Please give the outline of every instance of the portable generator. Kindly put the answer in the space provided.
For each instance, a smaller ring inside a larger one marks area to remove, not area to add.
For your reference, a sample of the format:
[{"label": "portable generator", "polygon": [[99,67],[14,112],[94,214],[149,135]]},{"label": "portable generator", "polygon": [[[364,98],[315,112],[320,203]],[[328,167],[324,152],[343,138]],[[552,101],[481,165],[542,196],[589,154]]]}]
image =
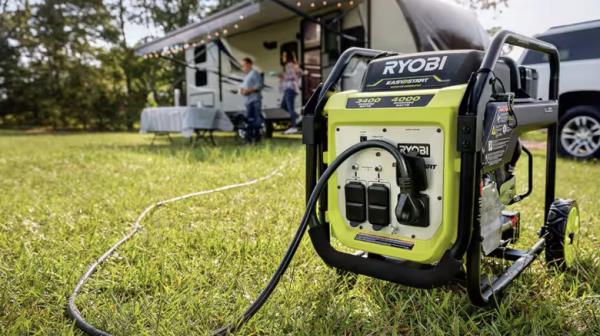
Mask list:
[{"label": "portable generator", "polygon": [[[329,265],[341,270],[420,288],[431,288],[457,281],[465,282],[472,303],[481,306],[497,302],[499,295],[543,250],[548,264],[560,270],[573,266],[579,238],[579,211],[574,200],[555,199],[559,62],[557,50],[552,44],[502,30],[493,39],[487,51],[467,50],[430,52],[406,55],[361,48],[350,48],[341,55],[328,77],[307,102],[303,119],[303,142],[306,146],[306,211],[283,259],[268,284],[240,318],[212,333],[219,335],[232,333],[250,319],[270,297],[290,263],[307,229],[317,254]],[[538,129],[547,129],[545,200],[545,220],[539,226],[539,239],[526,251],[510,247],[520,238],[521,215],[508,207],[526,198],[533,191],[533,156],[518,138],[522,133]],[[156,203],[144,210],[131,231],[94,262],[79,281],[69,300],[68,311],[79,328],[90,335],[110,335],[84,320],[75,304],[77,294],[99,264],[107,260],[114,251],[138,231],[141,219],[155,207],[190,197],[254,183],[262,179],[182,196]],[[550,68],[548,101],[536,98],[535,70],[520,66],[509,58],[499,57],[505,43],[546,53]],[[360,89],[334,92],[347,64],[357,56],[369,62]],[[513,262],[501,274],[482,274],[483,258],[499,258]],[[525,193],[517,193],[516,164],[522,155],[527,157],[528,176]],[[332,240],[356,252],[348,253],[332,247]]]},{"label": "portable generator", "polygon": [[[342,270],[421,288],[431,288],[446,284],[464,275],[470,298],[475,305],[485,305],[493,299],[544,250],[548,263],[564,268],[572,265],[578,239],[579,215],[576,203],[571,200],[555,200],[556,143],[557,137],[559,58],[555,47],[545,42],[502,30],[494,38],[486,52],[473,50],[439,51],[404,55],[368,49],[353,48],[345,51],[327,79],[308,102],[305,111],[303,140],[307,147],[306,188],[310,197],[325,177],[317,209],[312,209],[309,196],[309,233],[316,252],[327,264]],[[545,204],[545,222],[540,224],[539,240],[526,251],[509,247],[519,239],[521,217],[518,212],[509,210],[509,206],[526,198],[532,191],[532,155],[519,140],[521,133],[538,129],[547,129]],[[499,55],[505,43],[545,53],[550,63],[549,100],[538,99],[531,83],[531,70]],[[369,61],[360,90],[333,92],[346,66],[355,56]],[[500,258],[514,262],[501,274],[481,274],[482,257]],[[516,164],[524,153],[528,161],[527,192],[517,194]],[[332,239],[358,252],[350,255],[331,246]]]}]

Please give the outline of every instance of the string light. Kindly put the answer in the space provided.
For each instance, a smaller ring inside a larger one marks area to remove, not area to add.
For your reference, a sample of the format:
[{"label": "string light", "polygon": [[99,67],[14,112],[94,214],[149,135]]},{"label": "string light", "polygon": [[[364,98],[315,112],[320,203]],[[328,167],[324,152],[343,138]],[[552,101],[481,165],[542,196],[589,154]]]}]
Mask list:
[{"label": "string light", "polygon": [[[159,58],[168,55],[172,55],[182,51],[185,51],[190,48],[195,48],[198,46],[203,45],[212,41],[214,35],[214,38],[218,38],[222,35],[226,35],[229,33],[229,29],[234,29],[236,30],[240,28],[238,23],[235,23],[228,28],[224,28],[220,31],[216,31],[206,34],[205,38],[195,42],[185,42],[178,45],[173,45],[162,49],[156,52],[150,53],[142,56],[146,59]],[[355,5],[355,0],[343,1],[332,1],[331,4],[335,3],[336,7],[340,8],[346,4],[351,7]],[[310,8],[316,8],[319,3],[323,6],[327,6],[330,2],[326,0],[320,1],[313,1],[309,3]],[[302,7],[302,1],[296,1],[296,7]],[[238,22],[245,19],[245,15],[239,15],[239,20]],[[317,20],[321,21],[319,17]]]}]

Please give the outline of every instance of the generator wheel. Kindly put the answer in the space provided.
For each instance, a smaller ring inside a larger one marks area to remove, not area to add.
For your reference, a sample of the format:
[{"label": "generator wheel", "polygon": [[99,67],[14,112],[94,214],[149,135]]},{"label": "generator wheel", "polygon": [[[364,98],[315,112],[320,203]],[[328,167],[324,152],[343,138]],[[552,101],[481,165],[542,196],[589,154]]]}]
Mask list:
[{"label": "generator wheel", "polygon": [[548,220],[544,229],[546,236],[546,247],[545,249],[546,261],[549,266],[555,267],[561,270],[565,270],[573,266],[574,264],[579,242],[579,233],[580,223],[579,212],[577,204],[574,200],[566,200],[558,199],[553,202],[550,208],[548,216]]}]

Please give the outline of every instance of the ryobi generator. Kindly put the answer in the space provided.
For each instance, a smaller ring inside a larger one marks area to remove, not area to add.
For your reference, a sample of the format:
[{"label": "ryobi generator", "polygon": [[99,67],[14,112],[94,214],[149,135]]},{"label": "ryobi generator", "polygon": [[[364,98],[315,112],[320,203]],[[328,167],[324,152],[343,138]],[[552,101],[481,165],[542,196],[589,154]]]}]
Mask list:
[{"label": "ryobi generator", "polygon": [[[556,48],[548,43],[502,30],[495,36],[486,52],[474,50],[440,51],[405,55],[362,48],[350,48],[343,53],[328,77],[306,104],[303,122],[303,141],[306,145],[306,176],[307,206],[300,225],[283,259],[267,286],[241,317],[212,333],[222,335],[235,331],[256,313],[271,295],[291,261],[307,229],[317,253],[327,264],[344,271],[364,275],[419,288],[432,288],[458,280],[465,282],[471,302],[481,306],[497,301],[500,293],[545,249],[546,262],[562,270],[573,265],[579,237],[579,213],[575,201],[555,199],[555,181],[557,138],[559,59]],[[547,129],[545,200],[545,221],[539,224],[539,240],[526,251],[510,248],[520,237],[521,215],[508,207],[527,197],[533,191],[533,156],[518,138],[522,133],[537,129]],[[549,61],[550,71],[548,100],[537,99],[536,71],[499,56],[504,43],[545,53]],[[91,335],[110,335],[83,320],[75,302],[75,297],[99,264],[105,261],[115,249],[139,230],[139,221],[154,207],[204,193],[233,188],[229,186],[210,191],[194,193],[160,202],[146,209],[139,217],[133,230],[101,256],[81,278],[69,300],[68,311],[80,329]],[[367,59],[368,65],[360,90],[339,92],[334,90],[349,62],[356,57]],[[500,274],[481,274],[483,258],[500,258],[514,262]],[[526,186],[518,188],[515,168],[522,155],[527,157],[528,176]],[[332,239],[357,252],[347,253],[333,248]]]},{"label": "ryobi generator", "polygon": [[[307,149],[306,186],[309,193],[323,189],[318,210],[312,211],[313,199],[309,199],[309,233],[316,252],[327,264],[342,270],[421,288],[430,288],[447,284],[463,274],[472,303],[483,306],[494,298],[544,250],[547,262],[562,268],[572,266],[578,239],[579,217],[577,204],[571,200],[555,200],[555,180],[558,102],[559,57],[555,47],[545,42],[505,31],[496,34],[487,52],[473,50],[439,51],[404,55],[367,49],[352,48],[343,53],[328,78],[306,105],[304,123],[304,141]],[[539,240],[526,251],[509,247],[519,239],[521,217],[518,212],[509,210],[509,206],[526,198],[532,191],[532,155],[519,140],[521,133],[538,129],[547,129],[547,149],[545,199],[545,222],[540,224]],[[537,97],[534,71],[499,55],[505,43],[546,53],[550,64],[549,100],[541,100]],[[354,56],[369,60],[360,90],[333,92],[346,65]],[[481,257],[500,258],[514,262],[501,274],[481,276]],[[524,153],[527,157],[529,171],[524,194],[517,192],[516,164]],[[353,254],[344,253],[331,246],[332,239],[358,252]]]}]

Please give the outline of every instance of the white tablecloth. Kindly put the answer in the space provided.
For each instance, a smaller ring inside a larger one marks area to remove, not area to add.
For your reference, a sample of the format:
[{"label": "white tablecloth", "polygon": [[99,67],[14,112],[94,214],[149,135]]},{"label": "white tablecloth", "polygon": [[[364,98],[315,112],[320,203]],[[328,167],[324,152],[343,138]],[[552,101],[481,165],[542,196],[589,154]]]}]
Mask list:
[{"label": "white tablecloth", "polygon": [[180,106],[172,107],[160,107],[144,108],[141,115],[141,122],[140,133],[159,132],[180,133],[187,137],[192,136],[195,129],[229,131],[233,130],[233,125],[227,116],[221,111],[213,108]]}]

